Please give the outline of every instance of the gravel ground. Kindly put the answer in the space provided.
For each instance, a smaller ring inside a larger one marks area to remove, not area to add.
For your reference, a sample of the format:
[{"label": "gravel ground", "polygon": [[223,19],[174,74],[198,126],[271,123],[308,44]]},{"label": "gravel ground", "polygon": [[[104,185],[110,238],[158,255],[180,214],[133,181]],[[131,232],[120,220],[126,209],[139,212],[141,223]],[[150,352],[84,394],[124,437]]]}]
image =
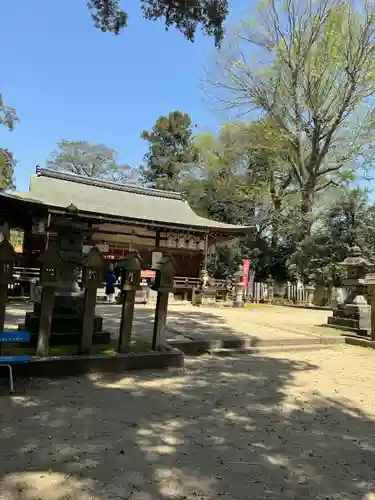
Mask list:
[{"label": "gravel ground", "polygon": [[0,389],[0,465],[0,499],[5,500],[205,500],[222,498],[236,500],[281,499],[342,499],[375,500],[375,354],[374,350],[345,346],[318,351],[290,352],[219,358],[205,356],[186,360],[186,368],[157,372],[144,372],[65,379],[56,381],[38,380],[17,383],[18,393],[10,398],[4,385]]}]

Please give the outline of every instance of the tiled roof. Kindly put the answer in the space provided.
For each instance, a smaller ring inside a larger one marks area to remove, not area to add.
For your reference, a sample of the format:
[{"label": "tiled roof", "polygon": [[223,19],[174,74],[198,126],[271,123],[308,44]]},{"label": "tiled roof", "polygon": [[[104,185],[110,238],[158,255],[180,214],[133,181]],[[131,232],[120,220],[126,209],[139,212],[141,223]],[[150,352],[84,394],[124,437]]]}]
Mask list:
[{"label": "tiled roof", "polygon": [[73,204],[80,213],[95,214],[129,219],[145,222],[188,227],[194,229],[208,229],[230,233],[249,232],[251,227],[220,223],[200,216],[195,213],[180,193],[145,188],[133,185],[118,184],[113,182],[83,177],[47,169],[39,169],[37,174],[31,177],[29,192],[21,192],[3,193],[7,196],[45,205],[54,208],[64,209]]}]

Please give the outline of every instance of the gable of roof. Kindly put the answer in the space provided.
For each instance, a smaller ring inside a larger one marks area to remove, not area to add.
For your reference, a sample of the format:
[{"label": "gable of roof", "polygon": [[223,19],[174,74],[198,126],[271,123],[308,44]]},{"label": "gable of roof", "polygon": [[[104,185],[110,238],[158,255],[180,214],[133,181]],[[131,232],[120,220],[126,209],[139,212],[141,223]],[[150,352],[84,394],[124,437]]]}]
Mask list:
[{"label": "gable of roof", "polygon": [[37,175],[32,176],[30,182],[30,190],[26,193],[6,193],[13,198],[20,198],[26,201],[43,204],[52,208],[65,209],[72,204],[77,208],[78,212],[123,218],[146,222],[170,225],[184,226],[194,229],[208,229],[232,233],[248,232],[250,227],[220,223],[200,216],[195,213],[181,194],[176,192],[145,188],[133,185],[119,184],[114,182],[88,178],[46,169],[39,169]]}]

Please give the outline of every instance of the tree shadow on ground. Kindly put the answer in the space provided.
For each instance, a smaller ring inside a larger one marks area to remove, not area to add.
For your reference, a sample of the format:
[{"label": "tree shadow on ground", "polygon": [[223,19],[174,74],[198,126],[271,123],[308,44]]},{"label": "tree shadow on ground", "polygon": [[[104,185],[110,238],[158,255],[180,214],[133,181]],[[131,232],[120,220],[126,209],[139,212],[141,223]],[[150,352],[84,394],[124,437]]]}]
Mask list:
[{"label": "tree shadow on ground", "polygon": [[[235,340],[243,339],[244,335],[239,334],[236,330],[229,326],[228,321],[214,312],[203,311],[199,309],[195,312],[187,308],[186,311],[182,309],[177,310],[172,307],[168,309],[167,326],[167,339],[204,340],[221,340],[228,338]],[[152,339],[153,326],[155,314],[154,308],[141,306],[135,308],[132,338]],[[118,332],[121,320],[121,306],[111,306],[106,309],[98,308],[96,312],[104,318],[104,328],[112,332],[114,338]],[[256,343],[258,337],[246,335],[246,338]]]},{"label": "tree shadow on ground", "polygon": [[198,500],[225,498],[233,500],[266,499],[343,499],[370,500],[368,494],[375,491],[375,422],[355,408],[338,400],[324,399],[317,394],[306,401],[287,399],[286,390],[300,371],[317,370],[317,365],[260,355],[225,358],[204,357],[188,359],[186,368],[159,372],[143,372],[72,378],[54,381],[37,380],[24,387],[25,382],[17,381],[17,388],[23,388],[20,395],[8,399],[3,390],[0,413],[2,428],[0,436],[0,457],[1,461],[0,496],[1,500]]}]

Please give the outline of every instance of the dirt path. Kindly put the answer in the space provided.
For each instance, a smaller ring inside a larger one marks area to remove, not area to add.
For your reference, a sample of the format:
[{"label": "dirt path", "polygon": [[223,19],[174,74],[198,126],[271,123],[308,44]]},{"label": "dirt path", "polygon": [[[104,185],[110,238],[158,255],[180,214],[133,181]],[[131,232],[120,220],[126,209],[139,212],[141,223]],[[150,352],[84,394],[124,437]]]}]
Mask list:
[{"label": "dirt path", "polygon": [[335,499],[375,500],[375,351],[338,345],[330,350],[221,358],[206,357],[187,359],[186,369],[163,372],[142,372],[131,374],[67,379],[56,381],[40,380],[16,384],[21,393],[9,399],[5,388],[0,388],[0,464],[0,499],[5,500],[188,500]]}]

